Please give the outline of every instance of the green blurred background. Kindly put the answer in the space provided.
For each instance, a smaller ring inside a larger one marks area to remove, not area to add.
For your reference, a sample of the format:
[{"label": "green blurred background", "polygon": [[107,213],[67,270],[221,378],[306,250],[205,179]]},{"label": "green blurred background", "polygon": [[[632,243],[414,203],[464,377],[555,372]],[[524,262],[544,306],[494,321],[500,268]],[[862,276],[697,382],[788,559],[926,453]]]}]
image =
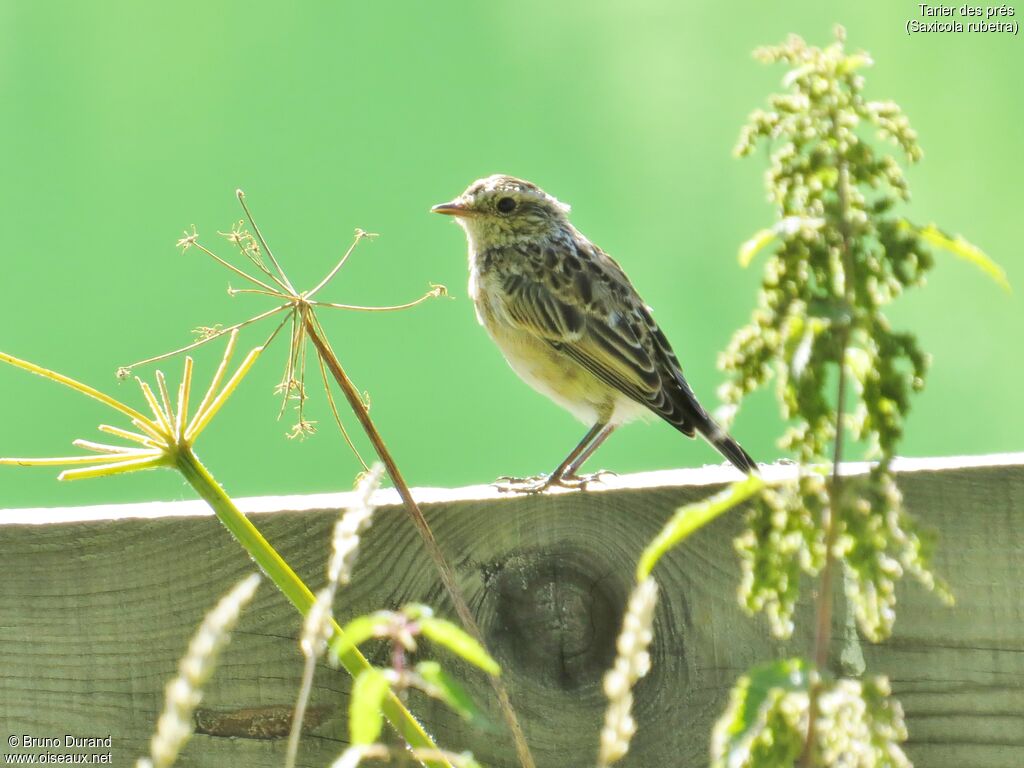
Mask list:
[{"label": "green blurred background", "polygon": [[[363,245],[323,298],[348,303],[398,303],[422,294],[430,280],[448,285],[453,296],[396,315],[325,315],[327,329],[352,378],[372,395],[374,416],[411,484],[460,485],[550,469],[582,434],[582,426],[517,380],[475,321],[466,293],[465,238],[451,221],[427,213],[430,205],[451,198],[477,177],[500,171],[529,178],[574,207],[573,222],[622,263],[672,339],[696,392],[715,407],[716,357],[753,306],[759,271],[737,266],[737,246],[773,216],[763,193],[764,156],[737,161],[730,153],[746,115],[778,87],[783,71],[754,63],[750,51],[794,32],[825,45],[836,21],[847,26],[851,47],[869,49],[877,65],[867,72],[870,97],[899,101],[919,133],[927,157],[910,172],[912,218],[966,234],[1005,266],[1019,293],[1009,296],[970,266],[943,254],[927,288],[901,300],[892,313],[897,325],[914,329],[935,359],[927,390],[916,402],[902,453],[914,456],[1021,450],[1021,297],[1023,41],[1001,34],[907,36],[902,25],[919,7],[910,1],[688,3],[562,1],[407,3],[1,2],[0,11],[2,282],[0,347],[138,402],[137,386],[114,381],[115,367],[184,344],[193,326],[235,322],[268,306],[259,296],[226,297],[229,275],[193,249],[182,256],[173,243],[191,225],[222,254],[230,251],[217,235],[240,217],[233,190],[243,187],[261,225],[295,282],[310,286],[337,258],[358,226],[382,235]],[[290,443],[272,391],[284,364],[283,345],[265,358],[200,443],[197,451],[234,496],[346,489],[358,468],[333,428],[320,389],[312,385],[311,417],[320,420],[320,435]],[[0,369],[0,455],[57,455],[116,416],[81,397],[11,368]],[[16,507],[192,497],[181,480],[168,471],[76,484],[57,484],[52,469],[0,469],[0,506]],[[627,427],[593,461],[621,472],[718,462],[717,454],[660,423]],[[741,411],[733,432],[759,460],[773,460],[781,427],[772,393],[762,393]],[[199,379],[207,378],[220,348],[198,356]],[[244,338],[246,348],[262,341],[266,327]],[[163,365],[176,381],[181,363]]]}]

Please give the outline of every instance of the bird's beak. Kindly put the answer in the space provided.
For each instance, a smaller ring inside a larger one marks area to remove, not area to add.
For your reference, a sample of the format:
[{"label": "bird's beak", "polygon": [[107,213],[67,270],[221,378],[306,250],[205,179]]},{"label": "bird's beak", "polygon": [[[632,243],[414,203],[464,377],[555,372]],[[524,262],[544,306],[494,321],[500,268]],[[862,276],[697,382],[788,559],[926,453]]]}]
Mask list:
[{"label": "bird's beak", "polygon": [[458,198],[452,201],[436,205],[431,208],[431,212],[440,214],[464,217],[473,215],[475,211],[469,207]]}]

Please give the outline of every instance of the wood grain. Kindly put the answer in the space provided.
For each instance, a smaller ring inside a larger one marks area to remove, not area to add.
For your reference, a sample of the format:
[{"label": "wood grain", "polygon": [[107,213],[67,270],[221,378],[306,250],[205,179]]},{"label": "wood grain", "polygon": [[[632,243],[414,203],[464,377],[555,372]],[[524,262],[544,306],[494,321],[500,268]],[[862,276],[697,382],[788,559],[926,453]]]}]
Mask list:
[{"label": "wood grain", "polygon": [[[202,505],[185,503],[57,510],[0,511],[0,722],[7,734],[112,736],[114,765],[130,765],[146,748],[168,679],[206,608],[252,565]],[[600,681],[610,660],[637,556],[677,506],[713,492],[733,475],[724,467],[613,478],[603,491],[524,497],[504,497],[487,487],[415,491],[504,673],[539,767],[592,766],[604,704]],[[886,644],[860,646],[838,610],[833,663],[855,671],[861,653],[871,673],[888,674],[907,714],[911,740],[908,751],[920,766],[1014,768],[1024,765],[1024,534],[1020,524],[1024,491],[1024,455],[903,462],[898,477],[910,509],[940,535],[935,567],[953,586],[959,606],[949,610],[914,584],[901,588],[895,636]],[[756,662],[809,647],[808,592],[795,637],[785,645],[771,640],[763,621],[744,616],[735,599],[739,568],[731,546],[742,516],[732,512],[672,553],[656,572],[661,586],[651,673],[636,689],[637,736],[623,766],[705,765],[710,730],[737,675]],[[300,623],[293,609],[265,583],[233,636],[201,706],[200,729],[179,760],[181,766],[279,766],[302,665],[296,641]],[[418,600],[451,614],[428,557],[392,493],[381,492],[382,507],[364,543],[352,584],[338,596],[338,618]],[[315,590],[322,582],[331,525],[347,494],[243,500],[258,526]],[[489,715],[491,730],[472,729],[441,707],[413,696],[410,704],[443,746],[456,750],[471,749],[485,765],[502,768],[516,763],[485,678],[464,664],[450,663]],[[343,750],[349,683],[343,671],[319,668],[299,764],[324,767]]]}]

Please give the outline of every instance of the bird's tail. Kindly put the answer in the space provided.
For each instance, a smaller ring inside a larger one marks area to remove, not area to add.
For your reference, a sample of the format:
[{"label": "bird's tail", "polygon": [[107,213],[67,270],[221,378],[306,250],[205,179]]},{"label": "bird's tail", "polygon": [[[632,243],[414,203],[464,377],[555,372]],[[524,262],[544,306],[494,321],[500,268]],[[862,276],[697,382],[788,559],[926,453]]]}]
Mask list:
[{"label": "bird's tail", "polygon": [[707,420],[696,425],[699,432],[713,447],[735,467],[743,473],[748,475],[757,473],[757,465],[753,458],[743,449],[741,445],[713,420],[705,414]]},{"label": "bird's tail", "polygon": [[697,432],[737,469],[747,475],[756,474],[758,470],[756,462],[707,412],[701,405],[686,381],[673,355],[673,370],[678,388],[675,396],[671,401],[672,411],[671,415],[662,414],[663,418],[689,437],[694,437]]}]

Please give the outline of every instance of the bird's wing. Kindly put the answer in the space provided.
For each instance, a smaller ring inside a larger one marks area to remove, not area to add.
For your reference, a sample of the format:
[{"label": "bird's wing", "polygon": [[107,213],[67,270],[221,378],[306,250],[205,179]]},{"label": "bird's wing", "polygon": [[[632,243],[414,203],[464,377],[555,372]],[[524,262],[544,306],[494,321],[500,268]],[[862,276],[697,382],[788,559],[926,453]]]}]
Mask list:
[{"label": "bird's wing", "polygon": [[618,265],[597,248],[580,258],[564,262],[554,272],[549,269],[525,269],[504,277],[503,308],[507,321],[540,338],[578,363],[608,385],[648,408],[690,436],[707,417],[687,385],[671,348],[640,298]]}]

